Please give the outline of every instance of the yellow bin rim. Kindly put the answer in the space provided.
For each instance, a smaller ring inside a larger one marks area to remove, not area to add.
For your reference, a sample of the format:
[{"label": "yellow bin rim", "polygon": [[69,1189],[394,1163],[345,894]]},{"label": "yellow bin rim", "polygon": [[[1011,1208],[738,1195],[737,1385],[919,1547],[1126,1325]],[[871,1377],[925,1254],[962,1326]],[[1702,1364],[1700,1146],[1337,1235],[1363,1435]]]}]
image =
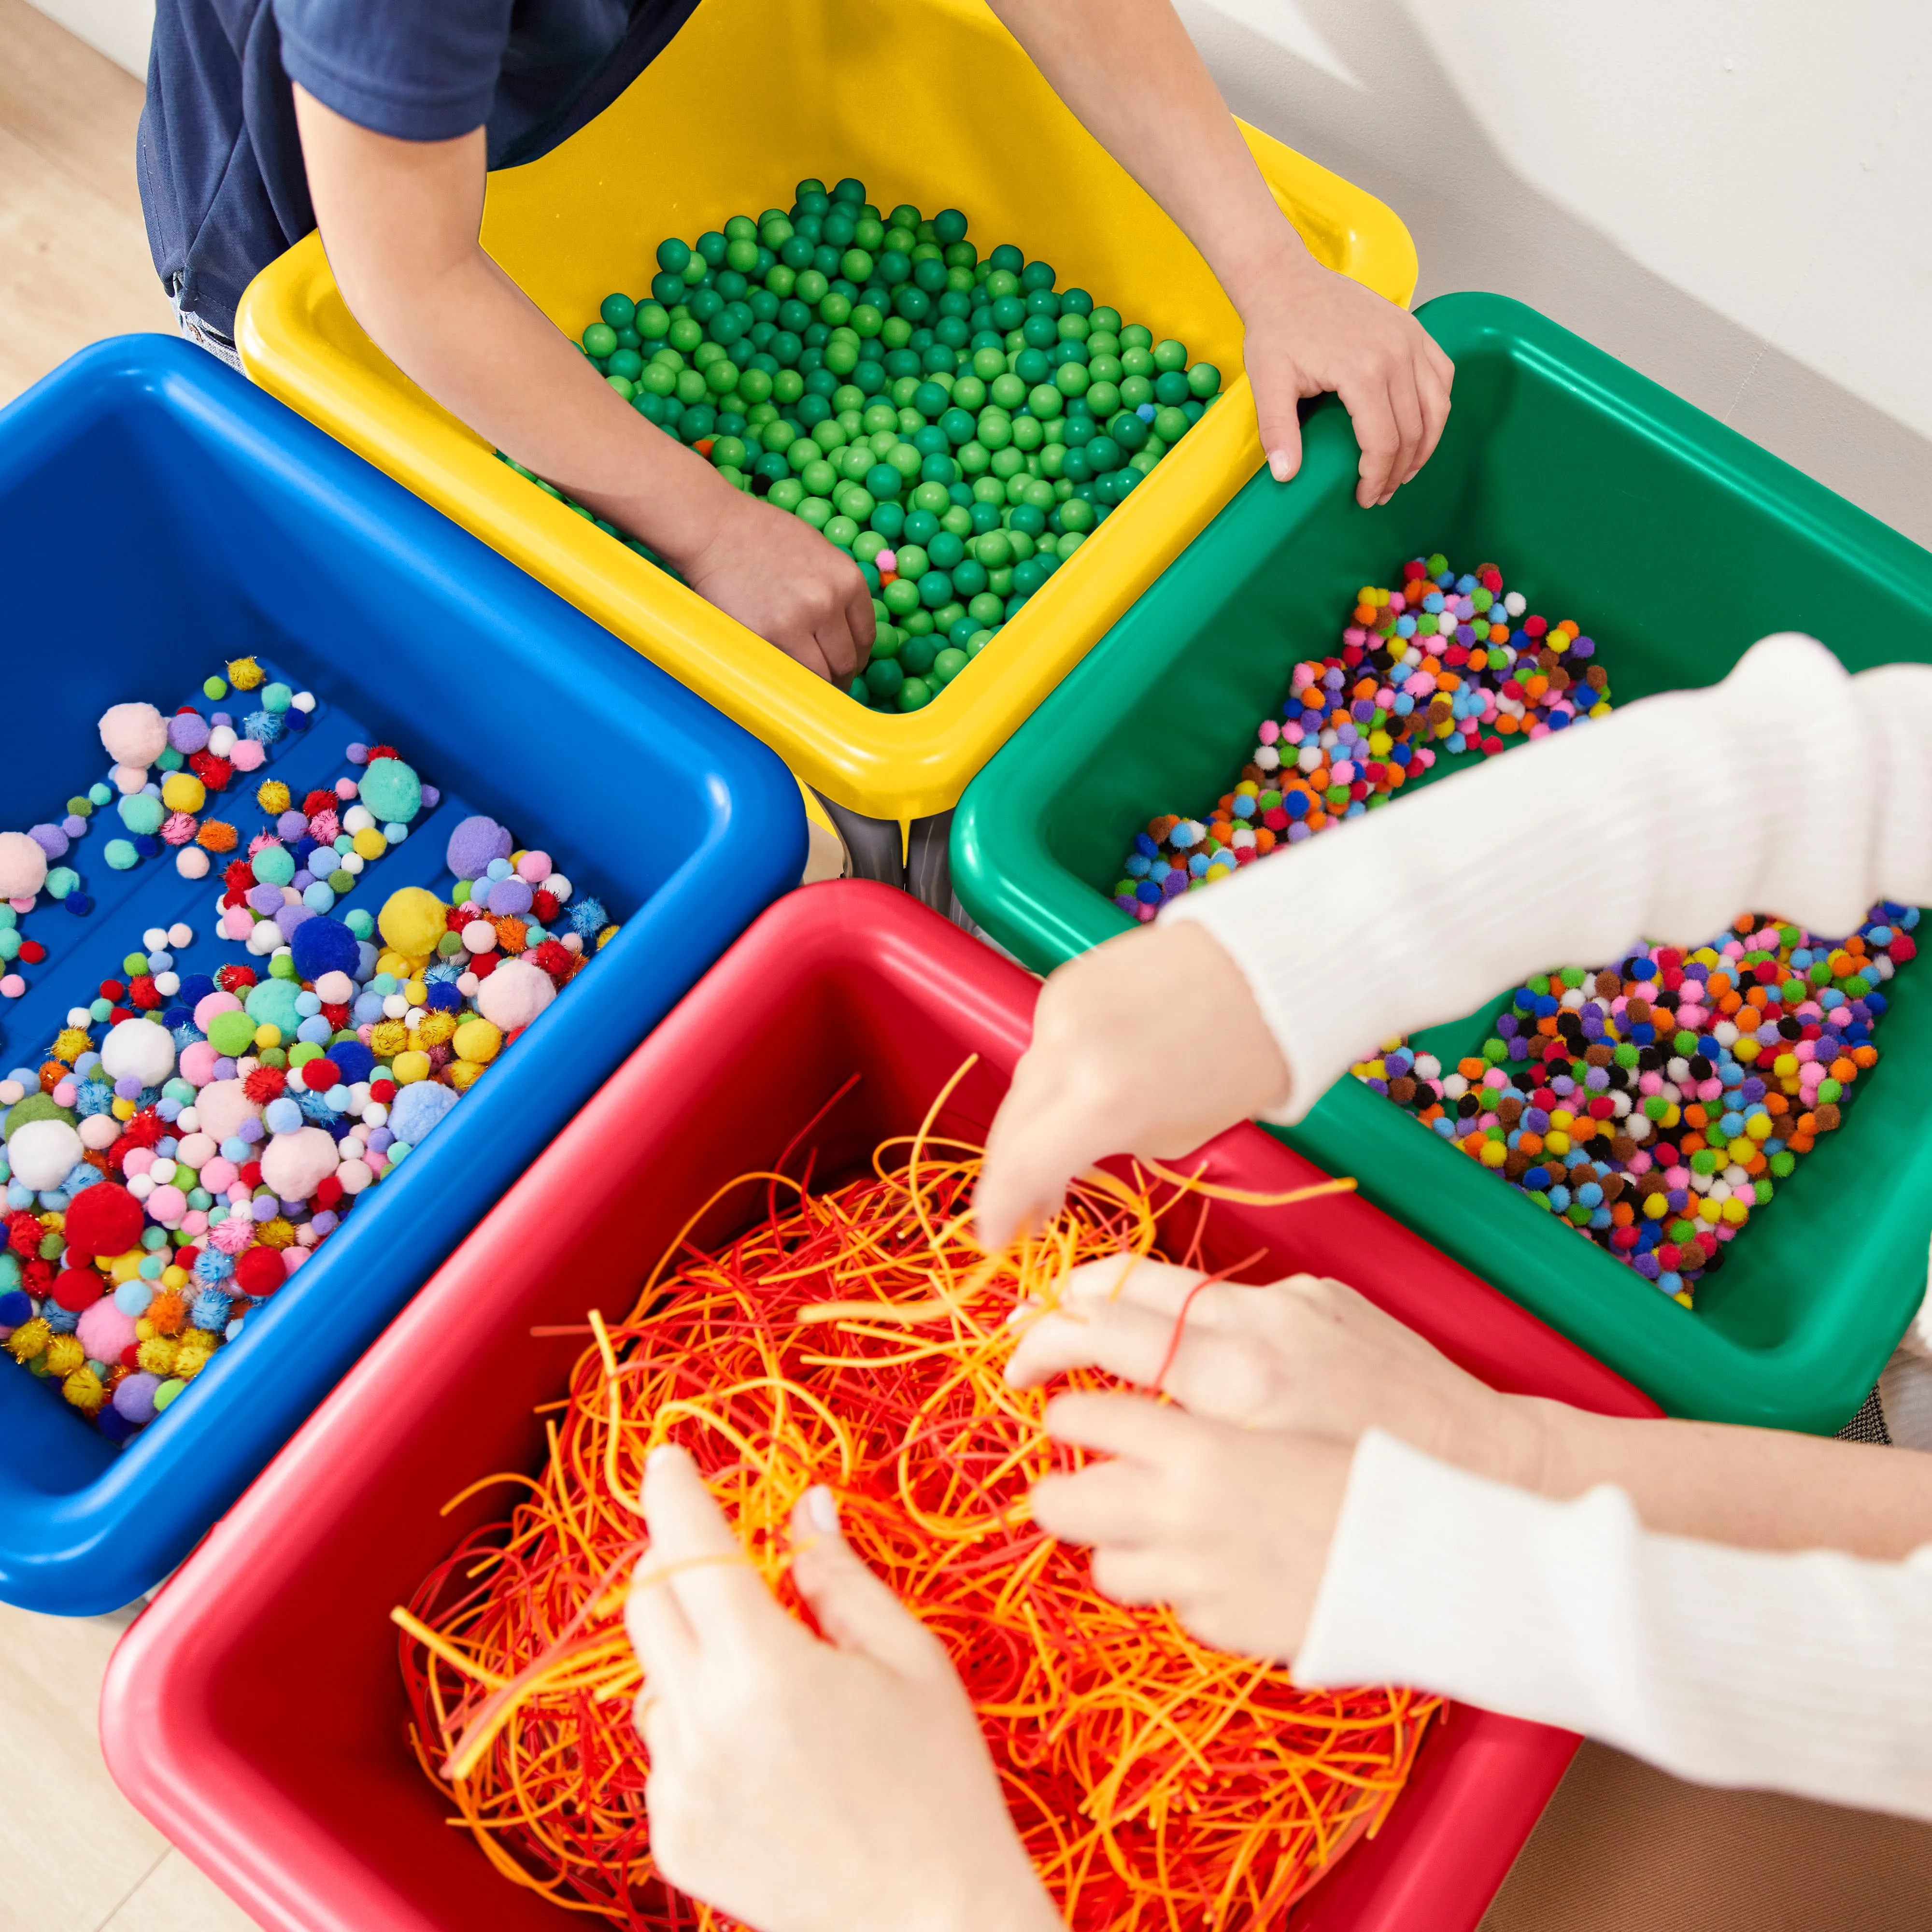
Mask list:
[{"label": "yellow bin rim", "polygon": [[[982,766],[1230,498],[1262,460],[1234,310],[1187,238],[1064,106],[988,8],[972,0],[704,0],[670,46],[605,112],[546,157],[490,176],[481,235],[486,250],[561,329],[574,335],[613,287],[646,284],[657,241],[718,226],[730,214],[789,202],[802,174],[862,178],[876,203],[963,207],[982,250],[1009,238],[1059,268],[1060,286],[1080,286],[1222,369],[1224,396],[953,682],[920,712],[882,715],[854,702],[524,478],[396,369],[350,316],[314,232],[257,276],[243,298],[236,333],[250,378],[490,544],[772,746],[804,782],[850,810],[902,824],[950,808]],[[1372,196],[1258,130],[1238,122],[1273,195],[1318,259],[1406,306],[1417,276],[1414,246],[1397,216]]]}]

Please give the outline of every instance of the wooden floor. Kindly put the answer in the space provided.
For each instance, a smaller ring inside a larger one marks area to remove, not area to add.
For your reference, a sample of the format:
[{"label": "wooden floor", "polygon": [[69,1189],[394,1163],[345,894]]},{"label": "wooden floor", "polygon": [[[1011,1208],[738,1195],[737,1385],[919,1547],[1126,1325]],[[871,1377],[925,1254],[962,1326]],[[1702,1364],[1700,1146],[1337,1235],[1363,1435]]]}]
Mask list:
[{"label": "wooden floor", "polygon": [[5,402],[86,344],[104,336],[139,330],[173,331],[172,316],[149,259],[136,185],[134,140],[144,91],[135,80],[20,0],[0,0],[0,403]]}]

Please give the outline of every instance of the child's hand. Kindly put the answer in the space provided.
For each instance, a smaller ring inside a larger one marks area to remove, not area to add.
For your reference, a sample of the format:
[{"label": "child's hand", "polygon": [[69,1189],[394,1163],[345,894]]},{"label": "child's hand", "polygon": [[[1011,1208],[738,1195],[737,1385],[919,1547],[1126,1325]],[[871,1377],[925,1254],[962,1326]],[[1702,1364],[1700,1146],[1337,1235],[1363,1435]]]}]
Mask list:
[{"label": "child's hand", "polygon": [[865,667],[875,636],[876,621],[869,590],[854,561],[804,521],[728,488],[719,490],[717,514],[688,550],[671,556],[692,590],[818,674],[844,687]]},{"label": "child's hand", "polygon": [[652,1855],[668,1882],[760,1932],[1048,1932],[1060,1924],[1020,1846],[969,1700],[941,1646],[856,1556],[839,1533],[830,1492],[811,1492],[794,1523],[796,1583],[830,1641],[821,1641],[781,1607],[752,1569],[687,1454],[668,1448],[650,1458],[643,1496],[652,1545],[638,1566],[626,1622],[647,1678],[638,1716],[652,1757],[647,1793]]},{"label": "child's hand", "polygon": [[1299,470],[1303,449],[1297,404],[1300,398],[1335,391],[1349,413],[1361,452],[1357,501],[1366,508],[1386,502],[1396,488],[1413,478],[1434,451],[1448,417],[1454,365],[1421,326],[1405,311],[1350,278],[1321,267],[1298,243],[1284,250],[1275,272],[1243,284],[1240,298],[1245,332],[1244,358],[1255,394],[1261,440],[1276,479],[1286,482]]},{"label": "child's hand", "polygon": [[1034,1519],[1054,1536],[1091,1546],[1094,1582],[1103,1594],[1125,1605],[1164,1604],[1201,1642],[1236,1654],[1290,1663],[1304,1637],[1345,1492],[1353,1449],[1309,1436],[1206,1420],[1136,1396],[1078,1394],[1059,1396],[1048,1406],[1046,1426],[1054,1439],[1111,1456],[1074,1474],[1044,1477],[1031,1492]]},{"label": "child's hand", "polygon": [[[1072,1272],[1058,1309],[1040,1318],[1018,1341],[1006,1372],[1013,1384],[1032,1388],[1076,1367],[1094,1367],[1149,1389],[1167,1361],[1160,1388],[1198,1418],[1261,1429],[1298,1431],[1352,1447],[1366,1429],[1377,1426],[1437,1457],[1503,1478],[1533,1469],[1538,1412],[1498,1394],[1458,1367],[1421,1337],[1341,1282],[1300,1274],[1263,1287],[1216,1282],[1190,1295],[1205,1276],[1198,1270],[1124,1257],[1090,1263]],[[1186,1310],[1177,1346],[1174,1329]]]},{"label": "child's hand", "polygon": [[[1033,1036],[992,1126],[974,1203],[979,1237],[989,1252],[999,1251],[1024,1227],[1038,1225],[1059,1210],[1068,1181],[1105,1155],[1124,1151],[1172,1160],[1286,1098],[1289,1075],[1244,975],[1222,948],[1199,926],[1185,922],[1147,926],[1110,940],[1061,966],[1044,983],[1035,1010]],[[1169,1016],[1202,1012],[1215,1016],[1211,1051],[1186,1039]]]}]

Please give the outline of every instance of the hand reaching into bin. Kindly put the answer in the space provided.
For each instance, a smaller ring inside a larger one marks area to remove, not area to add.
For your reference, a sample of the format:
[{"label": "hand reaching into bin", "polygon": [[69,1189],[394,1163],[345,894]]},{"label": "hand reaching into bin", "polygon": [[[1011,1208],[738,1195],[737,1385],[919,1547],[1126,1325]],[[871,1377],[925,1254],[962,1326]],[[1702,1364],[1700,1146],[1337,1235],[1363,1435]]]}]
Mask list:
[{"label": "hand reaching into bin", "polygon": [[478,239],[487,154],[482,128],[450,140],[400,140],[356,124],[297,86],[294,98],[310,192],[330,265],[352,313],[396,364],[457,417],[610,521],[638,535],[675,566],[694,590],[816,674],[844,686],[865,666],[875,631],[871,597],[856,563],[807,526],[735,490],[704,459],[632,412],[483,250]]},{"label": "hand reaching into bin", "polygon": [[638,1715],[652,1761],[647,1793],[653,1857],[668,1881],[760,1932],[1051,1932],[1061,1923],[1020,1845],[970,1704],[944,1648],[848,1547],[828,1490],[809,1491],[794,1522],[794,1580],[826,1636],[823,1641],[783,1610],[745,1560],[742,1547],[684,1450],[664,1448],[648,1462],[643,1500],[652,1542],[634,1579],[626,1620],[648,1683]]},{"label": "hand reaching into bin", "polygon": [[1454,367],[1421,326],[1394,304],[1316,262],[1274,202],[1216,86],[1168,0],[993,0],[994,8],[1070,109],[1194,241],[1241,316],[1262,446],[1276,481],[1290,480],[1301,464],[1298,400],[1333,390],[1348,410],[1361,451],[1358,501],[1365,507],[1382,503],[1418,472],[1437,446],[1449,412]]}]

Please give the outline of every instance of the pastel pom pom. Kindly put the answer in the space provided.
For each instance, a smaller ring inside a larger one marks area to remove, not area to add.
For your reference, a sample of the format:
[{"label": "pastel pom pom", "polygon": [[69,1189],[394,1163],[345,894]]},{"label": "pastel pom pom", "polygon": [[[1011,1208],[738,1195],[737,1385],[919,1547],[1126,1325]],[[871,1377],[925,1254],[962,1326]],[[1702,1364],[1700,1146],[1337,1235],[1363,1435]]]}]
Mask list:
[{"label": "pastel pom pom", "polygon": [[154,1394],[160,1384],[160,1378],[150,1372],[138,1371],[124,1378],[114,1389],[111,1400],[115,1410],[127,1421],[140,1426],[152,1420],[155,1412]]},{"label": "pastel pom pom", "polygon": [[28,834],[16,832],[0,832],[0,899],[31,898],[41,890],[47,873],[47,854],[44,848]]},{"label": "pastel pom pom", "polygon": [[6,1142],[7,1156],[16,1182],[36,1192],[56,1190],[86,1152],[76,1128],[62,1118],[32,1119],[14,1130]]},{"label": "pastel pom pom", "polygon": [[201,1130],[220,1143],[236,1136],[244,1122],[260,1120],[260,1108],[248,1098],[242,1082],[236,1078],[214,1082],[200,1089],[196,1097],[196,1109]]},{"label": "pastel pom pom", "polygon": [[135,1343],[136,1336],[134,1319],[120,1309],[114,1300],[105,1296],[93,1302],[80,1316],[76,1334],[89,1358],[110,1364],[118,1362],[124,1350]]},{"label": "pastel pom pom", "polygon": [[363,804],[379,822],[408,824],[422,808],[421,783],[415,770],[400,760],[385,758],[371,760],[358,784],[359,795]]},{"label": "pastel pom pom", "polygon": [[533,1022],[555,998],[556,989],[548,974],[522,958],[507,958],[478,986],[475,1003],[482,1015],[505,1034],[514,1033]]},{"label": "pastel pom pom", "polygon": [[152,704],[131,701],[111,706],[99,719],[99,732],[103,746],[118,766],[144,768],[154,764],[169,746],[168,722]]},{"label": "pastel pom pom", "polygon": [[283,1200],[304,1201],[335,1169],[338,1162],[334,1141],[327,1132],[316,1126],[304,1126],[294,1132],[277,1136],[269,1142],[260,1159],[264,1180]]},{"label": "pastel pom pom", "polygon": [[173,1040],[164,1027],[150,1019],[139,1017],[122,1021],[110,1030],[100,1049],[101,1065],[106,1078],[116,1082],[124,1078],[136,1081],[142,1088],[159,1087],[175,1070],[176,1055]]},{"label": "pastel pom pom", "polygon": [[397,952],[412,958],[423,958],[435,952],[447,927],[444,904],[423,888],[411,886],[397,890],[385,903],[378,917],[378,928],[385,942]]},{"label": "pastel pom pom", "polygon": [[508,830],[486,816],[476,815],[464,820],[452,830],[447,848],[446,862],[449,870],[458,878],[475,880],[483,876],[492,861],[500,859],[507,860],[513,847]]},{"label": "pastel pom pom", "polygon": [[392,1105],[388,1126],[396,1140],[412,1145],[420,1143],[457,1103],[459,1096],[453,1089],[428,1080],[404,1086]]}]

